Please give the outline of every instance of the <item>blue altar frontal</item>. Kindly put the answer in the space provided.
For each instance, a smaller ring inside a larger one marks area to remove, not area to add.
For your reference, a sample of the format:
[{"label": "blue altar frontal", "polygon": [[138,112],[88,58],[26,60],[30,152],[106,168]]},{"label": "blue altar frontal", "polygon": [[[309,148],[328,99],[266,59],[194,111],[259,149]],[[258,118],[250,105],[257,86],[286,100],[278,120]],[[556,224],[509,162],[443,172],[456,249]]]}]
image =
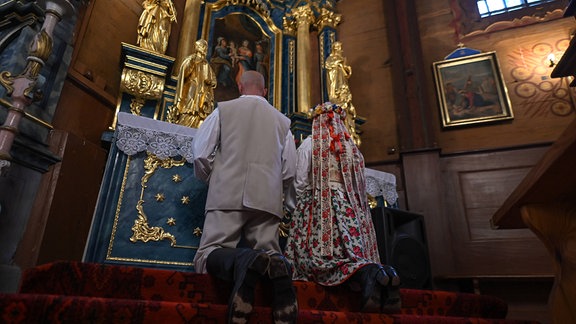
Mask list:
[{"label": "blue altar frontal", "polygon": [[192,161],[192,142],[196,129],[126,113],[120,111],[102,186],[84,258],[88,262],[110,263],[193,271],[193,259],[199,244],[204,220],[204,209],[207,191],[207,185],[194,177]]},{"label": "blue altar frontal", "polygon": [[[194,271],[193,259],[198,247],[202,233],[207,192],[207,185],[194,177],[192,145],[196,129],[123,112],[119,112],[105,173],[84,257],[85,262],[107,263],[188,271]],[[377,198],[378,205],[395,207],[397,202],[396,181],[393,174],[366,168],[367,193]]]}]

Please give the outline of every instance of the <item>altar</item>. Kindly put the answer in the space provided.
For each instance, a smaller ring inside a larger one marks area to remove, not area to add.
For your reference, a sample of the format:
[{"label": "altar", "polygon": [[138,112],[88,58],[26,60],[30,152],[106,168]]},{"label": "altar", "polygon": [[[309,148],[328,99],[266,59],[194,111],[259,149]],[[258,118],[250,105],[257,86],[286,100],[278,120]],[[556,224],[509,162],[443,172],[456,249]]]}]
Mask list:
[{"label": "altar", "polygon": [[118,115],[117,126],[111,148],[85,255],[85,261],[118,264],[125,264],[186,270],[194,270],[192,261],[199,244],[204,218],[204,208],[208,186],[194,177],[192,161],[192,145],[193,137],[197,129],[121,112]]},{"label": "altar", "polygon": [[[192,142],[197,129],[119,111],[112,143],[84,258],[85,262],[133,265],[147,267],[193,271],[193,259],[198,247],[203,227],[207,185],[194,177]],[[372,169],[365,169],[367,193],[376,198],[379,206],[395,207],[398,198],[395,175]]]},{"label": "altar", "polygon": [[[335,1],[262,1],[194,0],[187,3],[178,42],[178,52],[175,58],[165,54],[170,31],[145,18],[155,13],[144,6],[137,30],[137,44],[121,43],[121,68],[120,93],[115,117],[109,130],[102,135],[103,142],[110,143],[110,150],[83,261],[178,269],[186,271],[193,271],[193,261],[202,233],[207,185],[194,177],[192,143],[197,127],[219,102],[239,97],[237,79],[242,71],[252,69],[262,74],[268,91],[266,100],[292,120],[291,130],[297,143],[310,134],[311,122],[306,114],[319,102],[312,102],[309,60],[317,54],[320,58],[320,96],[322,102],[329,101],[348,107],[350,114],[345,122],[356,143],[360,145],[361,126],[366,120],[356,113],[346,80],[352,72],[343,55],[336,28],[342,17],[335,10]],[[366,169],[367,192],[382,206],[395,207],[397,203],[396,182],[394,175],[376,170]],[[153,6],[168,5],[166,15],[157,16],[169,27],[177,13],[170,0]],[[347,88],[344,97],[335,96],[328,91],[337,87]],[[237,60],[244,49],[246,62],[232,61],[232,51],[237,50]],[[330,60],[347,67],[342,71],[323,63]],[[311,52],[311,38],[318,37],[317,53]],[[149,33],[139,33],[148,28],[155,30],[160,37],[151,37]],[[188,107],[191,98],[202,98],[204,105],[196,101]],[[329,77],[335,73],[345,73],[341,78]],[[186,119],[195,120],[196,124],[186,124]],[[196,75],[189,72],[200,66]],[[200,80],[199,86],[189,86]]]}]

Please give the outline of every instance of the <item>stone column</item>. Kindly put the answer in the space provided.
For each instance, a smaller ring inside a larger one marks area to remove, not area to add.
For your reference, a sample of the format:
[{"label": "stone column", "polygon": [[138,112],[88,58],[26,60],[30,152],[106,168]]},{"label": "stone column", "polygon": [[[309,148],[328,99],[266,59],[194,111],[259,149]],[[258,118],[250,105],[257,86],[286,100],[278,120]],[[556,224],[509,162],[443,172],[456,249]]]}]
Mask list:
[{"label": "stone column", "polygon": [[310,6],[307,4],[294,9],[294,18],[296,19],[297,27],[297,96],[298,98],[297,102],[298,106],[297,108],[299,112],[307,112],[311,107],[311,97],[310,90],[311,84],[309,71],[310,69],[309,59],[310,51],[310,27],[314,20],[314,16]]},{"label": "stone column", "polygon": [[186,0],[183,18],[182,21],[182,27],[179,36],[179,43],[176,60],[175,64],[172,71],[172,75],[177,75],[182,61],[189,55],[193,53],[194,48],[194,44],[197,39],[200,17],[200,12],[202,0]]}]

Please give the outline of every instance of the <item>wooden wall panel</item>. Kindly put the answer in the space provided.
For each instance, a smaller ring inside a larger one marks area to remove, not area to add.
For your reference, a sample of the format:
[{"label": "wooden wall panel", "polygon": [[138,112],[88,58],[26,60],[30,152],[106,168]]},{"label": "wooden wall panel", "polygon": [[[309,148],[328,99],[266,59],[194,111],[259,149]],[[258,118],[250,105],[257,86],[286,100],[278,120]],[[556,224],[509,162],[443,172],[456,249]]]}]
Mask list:
[{"label": "wooden wall panel", "polygon": [[530,167],[522,166],[491,169],[495,166],[488,165],[486,169],[480,169],[472,171],[457,171],[457,175],[463,203],[465,209],[464,220],[467,226],[470,241],[475,241],[494,238],[525,238],[534,236],[524,230],[518,231],[494,231],[486,219],[486,215],[492,215],[496,211],[503,201],[513,190],[529,171]]},{"label": "wooden wall panel", "polygon": [[[58,181],[53,183],[53,194],[49,212],[49,222],[47,222],[38,256],[38,264],[61,260],[72,260],[81,261],[89,231],[104,170],[107,152],[101,147],[86,141],[70,133],[65,133],[61,144],[65,147],[60,148],[63,153],[63,161],[55,166],[51,172],[55,172]],[[50,173],[46,176],[51,178]]]},{"label": "wooden wall panel", "polygon": [[98,145],[91,143],[80,138],[71,133],[56,130],[52,132],[49,140],[50,150],[62,158],[62,162],[53,165],[48,172],[42,175],[41,184],[32,207],[32,212],[22,239],[14,256],[15,263],[22,269],[27,269],[39,264],[59,260],[81,260],[102,178],[106,156],[106,151]]},{"label": "wooden wall panel", "polygon": [[515,118],[509,122],[490,124],[454,129],[441,129],[440,123],[436,123],[438,143],[444,153],[463,152],[482,149],[501,148],[554,141],[568,124],[576,117],[573,100],[566,83],[559,79],[549,78],[552,69],[545,58],[553,51],[559,57],[568,43],[570,32],[576,25],[573,18],[566,18],[488,33],[462,40],[457,38],[454,23],[455,18],[446,1],[434,0],[432,1],[417,1],[417,7],[425,65],[430,67],[427,71],[427,77],[430,81],[429,95],[434,106],[430,107],[434,112],[438,121],[440,112],[432,75],[432,63],[439,61],[456,49],[460,41],[466,46],[483,52],[496,51],[510,99]]},{"label": "wooden wall panel", "polygon": [[122,1],[110,0],[95,0],[91,4],[86,14],[78,36],[72,61],[71,69],[83,76],[95,86],[113,97],[118,95],[120,76],[121,71],[119,65],[121,42],[136,44],[136,29],[139,16],[142,10],[141,1],[135,0]]},{"label": "wooden wall panel", "polygon": [[423,215],[426,228],[432,275],[435,276],[453,271],[455,258],[453,241],[450,229],[450,219],[446,216],[447,212],[443,201],[441,165],[440,164],[439,151],[433,151],[406,153],[402,154],[402,167],[406,198],[406,202],[405,209],[415,213]]},{"label": "wooden wall panel", "polygon": [[65,130],[70,132],[95,144],[99,144],[103,132],[107,130],[112,123],[113,118],[115,111],[115,106],[110,105],[108,102],[100,100],[84,89],[79,87],[78,83],[68,81],[64,84],[58,108],[54,116],[53,125],[56,129]]},{"label": "wooden wall panel", "polygon": [[552,274],[552,264],[544,247],[529,229],[497,230],[491,228],[490,221],[493,214],[523,178],[528,171],[539,159],[548,147],[539,147],[507,151],[479,153],[445,157],[441,158],[442,188],[446,222],[450,225],[446,228],[451,234],[455,260],[453,274],[480,275],[494,274],[501,275],[515,275]]},{"label": "wooden wall panel", "polygon": [[362,127],[362,144],[360,148],[368,163],[373,163],[398,159],[398,142],[393,90],[392,86],[393,78],[391,71],[386,22],[384,18],[384,9],[382,0],[367,0],[363,1],[342,1],[338,3],[338,10],[342,15],[343,20],[338,27],[339,40],[343,42],[343,51],[353,71],[349,82],[358,116],[366,117],[367,121]]}]

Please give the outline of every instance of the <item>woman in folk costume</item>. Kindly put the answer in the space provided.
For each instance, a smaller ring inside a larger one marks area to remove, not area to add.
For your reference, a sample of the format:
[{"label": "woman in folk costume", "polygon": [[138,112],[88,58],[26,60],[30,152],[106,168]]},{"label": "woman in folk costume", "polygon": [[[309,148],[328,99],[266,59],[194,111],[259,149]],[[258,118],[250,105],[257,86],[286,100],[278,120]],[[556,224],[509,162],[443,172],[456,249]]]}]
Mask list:
[{"label": "woman in folk costume", "polygon": [[367,200],[363,156],[349,134],[344,123],[346,111],[337,105],[328,102],[314,107],[309,117],[313,118],[312,134],[303,141],[298,149],[297,173],[295,183],[296,206],[293,215],[285,251],[286,257],[294,264],[293,280],[313,281],[326,286],[335,286],[346,282],[352,290],[362,292],[361,308],[365,311],[391,311],[399,309],[399,277],[392,267],[380,264],[376,237]]}]

